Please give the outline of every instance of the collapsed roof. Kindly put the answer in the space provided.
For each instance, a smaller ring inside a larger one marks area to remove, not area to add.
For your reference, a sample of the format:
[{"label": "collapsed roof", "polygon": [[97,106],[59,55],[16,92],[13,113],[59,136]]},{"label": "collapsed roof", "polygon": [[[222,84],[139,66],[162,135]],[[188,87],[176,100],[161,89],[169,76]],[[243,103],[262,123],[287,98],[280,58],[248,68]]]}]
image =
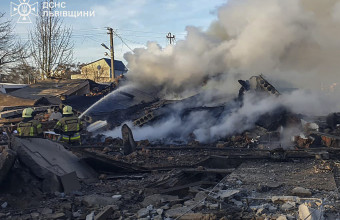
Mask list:
[{"label": "collapsed roof", "polygon": [[42,97],[48,98],[55,97],[65,98],[65,97],[73,95],[82,95],[90,92],[89,80],[67,80],[47,79],[49,80],[44,80],[28,86],[19,90],[10,93],[8,94],[20,98],[36,100]]}]

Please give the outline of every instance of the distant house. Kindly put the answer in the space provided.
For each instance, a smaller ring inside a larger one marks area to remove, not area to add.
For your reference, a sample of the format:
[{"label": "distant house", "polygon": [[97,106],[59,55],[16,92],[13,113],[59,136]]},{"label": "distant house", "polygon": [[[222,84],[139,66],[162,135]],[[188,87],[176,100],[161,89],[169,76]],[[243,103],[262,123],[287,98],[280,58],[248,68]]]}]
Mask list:
[{"label": "distant house", "polygon": [[[81,74],[73,75],[72,74],[71,79],[89,79],[100,83],[111,82],[111,75],[112,77],[111,68],[111,59],[103,58],[96,61],[90,63],[86,65],[81,68]],[[119,77],[127,72],[127,69],[123,62],[118,60],[114,60],[115,78]]]}]

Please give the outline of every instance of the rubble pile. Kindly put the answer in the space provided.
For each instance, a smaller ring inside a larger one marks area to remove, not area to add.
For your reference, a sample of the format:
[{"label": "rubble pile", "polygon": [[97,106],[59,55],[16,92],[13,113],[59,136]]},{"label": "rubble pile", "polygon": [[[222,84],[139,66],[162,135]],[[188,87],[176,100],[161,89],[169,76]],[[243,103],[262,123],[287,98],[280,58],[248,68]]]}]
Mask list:
[{"label": "rubble pile", "polygon": [[[304,219],[298,216],[306,216],[312,213],[316,215],[316,220],[321,211],[327,217],[336,216],[339,208],[339,201],[335,192],[325,190],[327,186],[316,184],[324,189],[295,187],[291,186],[287,188],[285,183],[264,182],[260,181],[252,188],[248,188],[248,179],[235,179],[232,174],[220,180],[208,177],[214,183],[196,183],[194,177],[184,177],[190,184],[174,187],[162,193],[153,193],[151,188],[144,189],[139,186],[158,185],[165,180],[169,183],[175,179],[180,173],[172,171],[169,173],[152,174],[117,178],[107,176],[98,182],[94,183],[84,183],[81,191],[70,194],[58,193],[46,195],[37,191],[33,197],[42,196],[41,201],[37,203],[38,200],[29,204],[36,207],[28,207],[24,209],[16,210],[11,207],[15,204],[7,198],[7,205],[1,212],[1,217],[12,218],[37,219],[41,218],[56,219],[84,219],[89,216],[106,216],[104,219],[174,219],[180,217],[180,219],[250,219],[254,218],[289,219]],[[293,172],[303,171],[299,168]],[[316,173],[323,170],[315,169]]]},{"label": "rubble pile", "polygon": [[207,158],[212,153],[208,151],[204,151],[196,152],[192,150],[184,150],[180,151],[176,150],[172,151],[171,150],[167,151],[160,151],[145,149],[140,150],[142,151],[136,151],[126,156],[119,154],[113,153],[113,156],[107,147],[102,150],[88,150],[89,152],[93,152],[97,154],[106,158],[131,164],[139,166],[154,168],[161,167],[180,166],[191,166],[198,163],[203,160]]},{"label": "rubble pile", "polygon": [[[180,139],[176,139],[176,131],[172,132],[170,136],[155,140],[147,139],[135,141],[133,132],[125,122],[129,121],[136,128],[151,127],[173,114],[185,122],[189,122],[191,114],[204,111],[216,121],[221,120],[229,110],[234,111],[242,107],[246,92],[255,92],[275,99],[281,95],[263,76],[257,76],[245,81],[239,81],[242,86],[236,99],[230,104],[221,101],[210,106],[201,106],[196,95],[182,100],[162,100],[153,95],[133,88],[122,90],[108,86],[100,88],[85,82],[79,82],[82,87],[81,91],[89,90],[82,96],[74,96],[75,89],[70,84],[64,85],[68,89],[60,91],[58,97],[48,97],[49,102],[55,98],[64,99],[63,103],[74,103],[80,109],[76,112],[88,126],[88,130],[82,131],[82,146],[73,146],[56,142],[58,135],[53,132],[61,106],[55,103],[42,106],[35,102],[38,113],[34,117],[41,122],[45,133],[43,138],[19,138],[15,136],[16,124],[21,121],[20,116],[23,107],[4,107],[0,113],[0,219],[152,219],[156,220],[189,219],[205,220],[244,219],[340,219],[340,199],[339,195],[340,179],[340,113],[334,113],[319,117],[295,114],[280,105],[268,113],[258,115],[252,126],[233,132],[210,142],[201,141],[197,133],[187,132]],[[112,129],[121,130],[121,137],[109,137],[102,134]],[[93,108],[87,105],[86,100],[104,98]],[[107,98],[110,102],[109,108],[100,108]],[[16,95],[25,96],[23,91],[17,90]],[[106,96],[104,96],[113,89],[118,89]],[[174,111],[178,106],[182,108],[178,111]]]}]

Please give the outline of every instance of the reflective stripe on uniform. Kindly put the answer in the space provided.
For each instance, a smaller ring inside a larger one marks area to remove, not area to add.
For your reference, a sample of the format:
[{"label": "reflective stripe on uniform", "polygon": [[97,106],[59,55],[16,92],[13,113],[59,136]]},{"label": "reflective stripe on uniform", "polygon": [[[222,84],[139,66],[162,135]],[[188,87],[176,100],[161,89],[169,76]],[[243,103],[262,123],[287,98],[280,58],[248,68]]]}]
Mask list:
[{"label": "reflective stripe on uniform", "polygon": [[55,128],[60,129],[62,129],[62,126],[60,121],[58,121],[55,126]]},{"label": "reflective stripe on uniform", "polygon": [[30,136],[34,136],[34,127],[30,127]]},{"label": "reflective stripe on uniform", "polygon": [[74,134],[70,139],[71,141],[75,140],[79,140],[80,138],[80,134],[78,133]]},{"label": "reflective stripe on uniform", "polygon": [[62,135],[62,139],[61,137],[62,140],[67,142],[72,141],[70,142],[80,141],[80,137],[81,138],[79,133],[75,133],[77,134],[72,135],[74,136]]},{"label": "reflective stripe on uniform", "polygon": [[37,135],[37,127],[35,126],[38,126],[34,124],[34,121],[30,121],[28,122],[22,122],[18,124],[18,128],[17,129],[20,137],[21,136],[28,136],[32,137]]},{"label": "reflective stripe on uniform", "polygon": [[60,120],[55,127],[57,129],[64,133],[68,134],[68,136],[71,132],[71,134],[74,132],[79,132],[81,129],[81,125],[82,127],[80,120],[79,121],[78,117],[72,116],[70,117],[65,117]]}]

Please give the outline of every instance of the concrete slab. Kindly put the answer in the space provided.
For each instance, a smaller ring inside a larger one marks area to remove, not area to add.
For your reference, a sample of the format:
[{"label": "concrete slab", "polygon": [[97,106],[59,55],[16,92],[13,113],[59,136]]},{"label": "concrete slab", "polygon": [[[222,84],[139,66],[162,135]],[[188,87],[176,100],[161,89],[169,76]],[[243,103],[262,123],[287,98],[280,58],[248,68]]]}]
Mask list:
[{"label": "concrete slab", "polygon": [[62,176],[74,172],[76,173],[77,177],[82,179],[95,177],[95,171],[85,163],[72,153],[64,148],[64,146],[58,143],[51,141],[47,139],[35,138],[22,138],[14,137],[12,143],[13,149],[17,151],[19,158],[26,166],[30,168],[35,175],[41,178],[43,178],[50,173],[52,173],[58,176]]},{"label": "concrete slab", "polygon": [[60,176],[60,180],[62,184],[63,188],[63,191],[66,193],[70,193],[75,191],[79,191],[81,188],[81,186],[77,177],[76,172],[73,172],[62,176]]}]

